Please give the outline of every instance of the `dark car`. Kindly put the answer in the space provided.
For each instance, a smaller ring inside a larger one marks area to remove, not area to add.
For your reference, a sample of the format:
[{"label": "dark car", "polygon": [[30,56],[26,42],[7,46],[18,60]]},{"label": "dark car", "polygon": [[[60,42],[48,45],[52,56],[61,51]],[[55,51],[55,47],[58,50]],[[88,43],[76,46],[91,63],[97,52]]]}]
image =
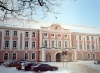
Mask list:
[{"label": "dark car", "polygon": [[54,66],[50,66],[49,64],[37,64],[36,66],[32,66],[31,69],[32,70],[37,72],[38,70],[38,72],[43,71],[49,71],[58,70],[58,67]]},{"label": "dark car", "polygon": [[18,62],[21,63],[29,62],[25,59],[22,59]]},{"label": "dark car", "polygon": [[24,65],[25,66],[24,69],[25,71],[30,70],[31,70],[31,66],[34,66],[38,64],[37,62],[31,62]]},{"label": "dark car", "polygon": [[100,64],[100,60],[94,60],[94,64]]},{"label": "dark car", "polygon": [[15,67],[19,64],[18,63],[17,61],[11,61],[5,65],[7,66],[5,67]]}]

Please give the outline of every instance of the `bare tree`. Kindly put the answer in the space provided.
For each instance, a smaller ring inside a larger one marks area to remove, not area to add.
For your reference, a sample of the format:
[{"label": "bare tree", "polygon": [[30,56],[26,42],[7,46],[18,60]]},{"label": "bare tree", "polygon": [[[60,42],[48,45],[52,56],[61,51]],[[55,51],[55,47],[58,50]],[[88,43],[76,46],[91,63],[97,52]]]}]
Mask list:
[{"label": "bare tree", "polygon": [[4,17],[0,20],[4,20],[7,16],[17,17],[21,16],[22,17],[27,17],[28,19],[32,19],[32,17],[34,14],[38,14],[37,11],[38,10],[40,9],[42,13],[43,11],[44,17],[47,15],[48,11],[49,12],[58,14],[60,12],[55,11],[55,7],[60,7],[61,6],[61,2],[65,0],[0,0],[0,13],[1,15],[0,16],[2,16]]}]

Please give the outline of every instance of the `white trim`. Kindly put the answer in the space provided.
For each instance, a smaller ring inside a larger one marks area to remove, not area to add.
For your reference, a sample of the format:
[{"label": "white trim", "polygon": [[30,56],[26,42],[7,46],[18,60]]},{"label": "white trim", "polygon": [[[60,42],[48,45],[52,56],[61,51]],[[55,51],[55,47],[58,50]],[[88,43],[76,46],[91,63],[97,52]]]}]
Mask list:
[{"label": "white trim", "polygon": [[26,51],[24,54],[24,60],[25,58],[25,53],[28,53],[28,59],[26,60],[29,60],[29,53]]},{"label": "white trim", "polygon": [[[91,60],[91,54],[89,53],[87,53],[87,56],[88,60]],[[88,58],[88,54],[90,54],[90,59]]]},{"label": "white trim", "polygon": [[61,41],[61,47],[59,48],[62,48],[62,40],[57,40],[57,46],[59,49],[58,45],[58,41]]},{"label": "white trim", "polygon": [[69,41],[68,40],[64,40],[64,44],[63,47],[66,48],[65,45],[65,41],[67,41],[67,49],[69,46]]},{"label": "white trim", "polygon": [[[36,53],[34,52],[33,52],[32,51],[31,56],[31,60],[36,60]],[[33,53],[34,53],[35,55],[35,59],[32,59],[32,54]]]},{"label": "white trim", "polygon": [[[64,35],[64,39],[68,39],[68,34],[65,34]],[[65,35],[67,35],[67,37],[65,37]],[[72,38],[71,37],[71,39],[72,39]]]},{"label": "white trim", "polygon": [[12,50],[12,30],[9,31],[11,31],[10,38],[10,50]]},{"label": "white trim", "polygon": [[4,50],[4,44],[3,46],[4,42],[4,30],[2,30],[2,44],[1,42],[2,46],[1,44],[1,50]]},{"label": "white trim", "polygon": [[[36,38],[36,31],[33,31],[30,33],[32,38]],[[35,32],[35,37],[32,37],[33,32]]]},{"label": "white trim", "polygon": [[32,42],[35,42],[35,50],[36,48],[36,41],[32,41],[31,44],[31,48],[34,48],[32,46]]},{"label": "white trim", "polygon": [[49,35],[52,37],[50,38],[55,38],[55,34],[56,33],[52,33],[50,34],[54,34],[54,36]]},{"label": "white trim", "polygon": [[76,35],[77,44],[77,48],[79,52],[79,35]]},{"label": "white trim", "polygon": [[32,48],[32,32],[29,32],[29,38],[30,36],[29,41],[29,50],[33,49]]},{"label": "white trim", "polygon": [[[14,37],[18,37],[18,30],[12,30],[12,36]],[[14,36],[14,31],[17,31],[17,36]]]},{"label": "white trim", "polygon": [[82,48],[84,52],[84,36],[82,36]]},{"label": "white trim", "polygon": [[[82,54],[82,60],[84,60],[84,56],[82,52],[81,51],[80,55]],[[80,58],[80,60],[81,60],[81,59]],[[79,56],[79,57],[80,57],[80,56]]]},{"label": "white trim", "polygon": [[93,58],[93,54],[95,54],[95,60],[96,58],[96,54],[94,53],[92,53],[92,60]]},{"label": "white trim", "polygon": [[7,52],[3,53],[3,61],[7,61],[7,60],[4,60],[4,54],[7,53],[8,55],[8,59],[9,61],[9,53],[6,51]]},{"label": "white trim", "polygon": [[[10,40],[4,40],[4,48],[10,48]],[[9,46],[7,47],[5,47],[5,41],[9,41]],[[12,44],[12,43],[11,42],[11,44]]]},{"label": "white trim", "polygon": [[[62,39],[62,35],[62,33],[61,33],[57,33],[57,35],[58,39]],[[61,37],[58,36],[58,35],[59,34],[61,35]]]},{"label": "white trim", "polygon": [[18,39],[18,50],[20,50],[20,42],[21,44],[20,39],[21,41],[20,37],[20,33],[21,35],[20,31],[17,31]]},{"label": "white trim", "polygon": [[22,34],[22,50],[24,50],[25,42],[24,44],[25,39],[24,41],[25,38],[24,35],[25,35],[23,31]]},{"label": "white trim", "polygon": [[52,47],[52,41],[54,41],[54,47],[56,47],[56,43],[55,39],[50,39],[50,47]]},{"label": "white trim", "polygon": [[48,40],[50,39],[43,39],[43,45],[42,45],[44,48],[44,41],[47,40],[47,47],[49,47],[49,41]]},{"label": "white trim", "polygon": [[17,59],[17,53],[14,51],[12,54],[12,61],[13,59],[13,55],[15,52],[16,56],[16,61]]},{"label": "white trim", "polygon": [[56,63],[56,55],[57,53],[61,53],[61,51],[57,51],[54,55],[54,60]]},{"label": "white trim", "polygon": [[[40,33],[40,37],[38,34],[40,41],[40,47],[38,48],[42,47],[43,42],[41,41],[43,40],[42,37],[42,30],[41,30],[37,33]],[[39,43],[39,42],[38,41],[38,43]]]},{"label": "white trim", "polygon": [[[28,40],[25,40],[24,43],[24,48],[28,48],[28,50],[30,45]],[[25,47],[25,42],[28,42],[28,47]]]},{"label": "white trim", "polygon": [[[12,40],[12,48],[14,48],[18,49],[18,40]],[[13,41],[16,41],[16,47],[13,47]]]},{"label": "white trim", "polygon": [[[44,38],[48,38],[48,32],[43,32],[43,36]],[[47,33],[47,36],[44,36],[44,33]]]}]

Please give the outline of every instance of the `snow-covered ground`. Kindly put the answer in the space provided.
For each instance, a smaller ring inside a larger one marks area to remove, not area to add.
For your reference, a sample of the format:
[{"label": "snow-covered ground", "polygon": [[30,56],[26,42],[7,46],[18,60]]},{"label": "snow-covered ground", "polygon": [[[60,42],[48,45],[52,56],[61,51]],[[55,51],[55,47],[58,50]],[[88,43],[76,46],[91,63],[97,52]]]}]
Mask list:
[{"label": "snow-covered ground", "polygon": [[[52,71],[40,72],[43,73],[100,73],[100,65],[98,64],[94,64],[93,61],[80,61],[76,62],[68,62],[66,63],[65,61],[63,66],[63,62],[46,62],[46,63],[51,65],[56,66],[59,68],[57,71]],[[18,70],[14,67],[10,67],[0,66],[0,73],[37,73],[33,71],[30,71]],[[66,66],[67,64],[67,68]]]}]

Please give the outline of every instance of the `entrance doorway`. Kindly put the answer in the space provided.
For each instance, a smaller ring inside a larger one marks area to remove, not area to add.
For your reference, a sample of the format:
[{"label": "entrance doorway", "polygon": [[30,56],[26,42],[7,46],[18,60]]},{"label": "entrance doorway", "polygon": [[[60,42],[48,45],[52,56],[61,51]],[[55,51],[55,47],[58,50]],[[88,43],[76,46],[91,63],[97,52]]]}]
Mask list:
[{"label": "entrance doorway", "polygon": [[46,55],[46,60],[47,62],[51,62],[51,55],[52,54],[48,53]]},{"label": "entrance doorway", "polygon": [[56,62],[61,62],[61,53],[57,53],[56,56]]}]

